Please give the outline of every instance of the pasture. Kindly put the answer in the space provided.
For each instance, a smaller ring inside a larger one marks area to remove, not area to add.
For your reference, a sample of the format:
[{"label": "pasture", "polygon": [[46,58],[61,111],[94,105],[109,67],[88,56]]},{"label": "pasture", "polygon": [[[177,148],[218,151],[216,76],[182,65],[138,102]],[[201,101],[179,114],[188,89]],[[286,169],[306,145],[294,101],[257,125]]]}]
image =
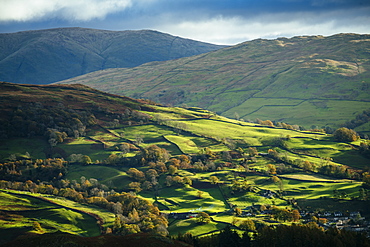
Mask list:
[{"label": "pasture", "polygon": [[[1,239],[5,242],[10,240],[22,233],[31,232],[40,234],[60,231],[83,236],[97,236],[101,234],[95,218],[81,211],[92,212],[100,214],[102,210],[90,208],[85,206],[77,205],[77,203],[62,199],[63,203],[58,203],[58,200],[52,200],[48,197],[51,202],[41,199],[40,195],[33,195],[22,192],[0,190],[0,204],[1,214],[0,219]],[[106,223],[112,224],[111,218],[105,215]],[[34,228],[35,221],[42,227],[40,228]]]}]

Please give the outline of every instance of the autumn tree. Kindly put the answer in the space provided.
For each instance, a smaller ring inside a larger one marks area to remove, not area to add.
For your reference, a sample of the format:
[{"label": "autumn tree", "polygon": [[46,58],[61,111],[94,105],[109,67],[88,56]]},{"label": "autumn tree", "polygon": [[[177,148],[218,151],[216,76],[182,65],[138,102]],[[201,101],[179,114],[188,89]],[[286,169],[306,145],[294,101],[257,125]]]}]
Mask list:
[{"label": "autumn tree", "polygon": [[268,164],[267,167],[268,173],[273,175],[276,174],[276,166],[271,164]]},{"label": "autumn tree", "polygon": [[202,224],[208,224],[211,220],[210,216],[205,212],[199,212],[196,217],[196,219],[197,223]]},{"label": "autumn tree", "polygon": [[136,180],[139,181],[144,181],[145,179],[145,174],[141,171],[135,168],[130,168],[126,173],[131,177]]},{"label": "autumn tree", "polygon": [[38,223],[40,222],[34,221],[32,225],[33,229],[34,230],[38,232],[44,232],[44,231],[40,224]]},{"label": "autumn tree", "polygon": [[152,145],[148,147],[147,147],[144,149],[142,154],[144,158],[147,162],[155,162],[159,161],[162,162],[167,162],[170,156],[167,150],[159,147],[156,145]]},{"label": "autumn tree", "polygon": [[182,169],[186,169],[190,168],[190,164],[191,162],[188,156],[183,154],[184,155],[180,155],[178,158],[180,161],[180,168]]},{"label": "autumn tree", "polygon": [[203,198],[204,191],[203,193],[203,191],[199,191],[198,189],[197,194],[198,199],[199,198]]},{"label": "autumn tree", "polygon": [[171,175],[173,175],[177,173],[178,171],[179,170],[175,167],[177,166],[171,165],[168,167],[168,173]]},{"label": "autumn tree", "polygon": [[158,177],[159,176],[157,171],[154,169],[148,169],[145,174],[146,174],[146,176],[149,181],[153,180],[153,179]]},{"label": "autumn tree", "polygon": [[219,183],[219,181],[218,177],[214,176],[210,176],[210,180],[211,184],[215,184]]},{"label": "autumn tree", "polygon": [[141,190],[141,186],[140,182],[130,182],[132,183],[128,183],[130,184],[128,185],[130,189],[135,191],[137,193],[141,191],[142,189]]},{"label": "autumn tree", "polygon": [[333,134],[335,139],[339,141],[347,142],[351,142],[356,141],[359,139],[359,136],[354,130],[346,128],[347,127],[343,127],[338,129]]},{"label": "autumn tree", "polygon": [[185,184],[192,185],[192,181],[189,177],[185,176],[184,178],[183,176],[183,183]]},{"label": "autumn tree", "polygon": [[158,162],[149,162],[149,166],[151,169],[155,169],[159,174],[167,172],[167,168],[165,164],[162,162],[156,161]]},{"label": "autumn tree", "polygon": [[293,209],[295,210],[292,210],[292,215],[293,221],[299,221],[300,217],[301,217],[299,211],[297,209]]},{"label": "autumn tree", "polygon": [[234,211],[235,215],[240,216],[242,214],[242,210],[240,208],[236,207],[235,206]]},{"label": "autumn tree", "polygon": [[248,153],[250,157],[254,157],[258,155],[258,153],[257,148],[253,147],[249,147],[248,149]]},{"label": "autumn tree", "polygon": [[125,154],[129,152],[130,150],[130,144],[128,143],[122,143],[119,147],[123,154]]}]

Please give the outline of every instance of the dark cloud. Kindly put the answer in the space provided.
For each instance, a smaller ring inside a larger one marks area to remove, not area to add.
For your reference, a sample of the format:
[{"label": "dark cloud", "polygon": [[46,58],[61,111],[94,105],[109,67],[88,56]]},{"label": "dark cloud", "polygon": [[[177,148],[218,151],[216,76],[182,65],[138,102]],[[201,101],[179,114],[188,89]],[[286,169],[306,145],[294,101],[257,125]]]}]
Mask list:
[{"label": "dark cloud", "polygon": [[[50,18],[36,19],[21,22],[13,21],[6,21],[0,22],[0,32],[11,32],[23,30],[75,26],[114,30],[141,29],[154,29],[180,36],[211,42],[226,44],[231,44],[255,38],[272,38],[280,36],[309,35],[314,34],[329,35],[338,32],[370,33],[370,1],[366,0],[219,0],[114,0],[116,3],[120,1],[130,3],[119,11],[108,11],[104,18],[92,18],[88,20],[81,21],[82,17],[78,17],[78,12],[74,12],[75,18],[69,19],[65,18],[66,14],[58,16],[55,12]],[[27,0],[13,0],[17,1],[29,1]],[[84,2],[87,0],[74,0]]]}]

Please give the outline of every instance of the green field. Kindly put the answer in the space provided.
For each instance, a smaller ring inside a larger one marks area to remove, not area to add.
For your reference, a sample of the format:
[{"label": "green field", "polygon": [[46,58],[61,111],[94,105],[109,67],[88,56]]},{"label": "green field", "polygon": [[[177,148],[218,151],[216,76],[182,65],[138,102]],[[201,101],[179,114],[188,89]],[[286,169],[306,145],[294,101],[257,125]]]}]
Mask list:
[{"label": "green field", "polygon": [[[370,102],[361,102],[330,100],[292,100],[288,99],[260,98],[253,98],[249,99],[239,106],[231,109],[223,114],[226,116],[231,118],[236,111],[242,118],[247,119],[254,120],[258,118],[265,119],[277,120],[282,122],[298,124],[307,128],[311,127],[312,125],[323,126],[335,126],[339,123],[344,123],[348,120],[348,116],[355,115],[361,113],[361,110],[356,109],[370,109]],[[280,117],[282,112],[284,112],[284,118]]]},{"label": "green field", "polygon": [[[193,107],[188,109],[142,104],[134,107],[143,111],[136,111],[123,104],[120,97],[115,102],[112,95],[108,95],[104,106],[107,110],[100,109],[86,127],[86,131],[78,134],[78,139],[61,133],[67,121],[60,123],[60,131],[48,129],[44,138],[14,138],[3,141],[0,147],[0,168],[2,188],[22,189],[64,195],[79,201],[99,203],[119,216],[121,226],[125,224],[136,224],[150,228],[141,222],[148,212],[141,212],[139,221],[134,213],[149,205],[139,199],[143,198],[157,206],[163,213],[188,214],[181,220],[169,217],[169,231],[171,235],[188,232],[195,235],[210,234],[223,228],[236,220],[241,221],[246,217],[237,217],[233,213],[242,209],[242,215],[253,213],[250,219],[263,221],[267,224],[278,224],[270,221],[273,217],[262,213],[262,208],[300,209],[309,211],[323,208],[332,211],[359,211],[365,215],[370,215],[369,207],[365,207],[366,199],[362,178],[366,178],[369,159],[360,147],[362,140],[347,143],[336,141],[332,135],[318,132],[291,130],[225,118],[209,111]],[[9,238],[28,232],[44,233],[62,231],[83,236],[95,236],[101,234],[96,219],[102,217],[104,230],[116,223],[115,234],[119,224],[115,220],[115,214],[88,204],[81,204],[60,197],[16,191],[12,194],[2,190],[0,194],[0,227],[5,232],[12,232]],[[58,106],[50,109],[51,113],[75,117],[82,107],[77,100],[72,102],[78,108],[69,115]],[[200,212],[210,213],[214,219],[208,224],[198,224],[194,218]],[[267,104],[278,104],[288,108],[289,100],[260,98]],[[296,106],[310,103],[318,108],[320,102],[295,100]],[[156,216],[156,209],[148,207],[147,211]],[[167,224],[164,220],[162,225],[157,224],[156,230]],[[42,228],[36,228],[34,222],[38,222]],[[81,119],[90,116],[88,111]],[[35,112],[33,104],[29,112]],[[86,213],[100,216],[95,218]]]},{"label": "green field", "polygon": [[[100,230],[94,217],[82,212],[83,211],[98,214],[106,220],[106,224],[111,224],[113,219],[112,214],[99,209],[95,209],[92,207],[87,207],[65,199],[59,199],[48,196],[43,197],[39,194],[32,194],[13,191],[11,192],[2,190],[0,193],[0,209],[2,213],[0,219],[0,228],[3,233],[7,232],[7,234],[2,234],[2,241],[5,242],[10,240],[22,233],[33,232],[40,234],[60,231],[83,236],[96,236],[100,235]],[[34,222],[38,222],[42,228],[36,231],[33,227]],[[39,198],[47,198],[50,202],[44,200]]]},{"label": "green field", "polygon": [[17,157],[24,157],[27,151],[29,153],[32,158],[45,158],[45,154],[43,150],[46,144],[46,141],[40,138],[29,138],[31,139],[23,138],[15,138],[8,140],[4,140],[0,142],[0,160],[3,160],[7,158],[12,154],[16,154]]}]

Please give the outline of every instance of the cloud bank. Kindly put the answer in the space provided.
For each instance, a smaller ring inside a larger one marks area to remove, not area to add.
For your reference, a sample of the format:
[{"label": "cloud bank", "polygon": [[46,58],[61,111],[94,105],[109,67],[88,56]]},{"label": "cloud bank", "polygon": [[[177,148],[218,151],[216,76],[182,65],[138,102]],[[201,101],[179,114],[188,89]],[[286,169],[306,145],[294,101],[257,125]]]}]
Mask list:
[{"label": "cloud bank", "polygon": [[187,38],[218,44],[234,44],[253,39],[262,38],[291,37],[301,35],[330,35],[338,33],[370,33],[370,0],[365,0],[0,0],[0,32],[10,32],[34,29],[40,29],[75,26],[112,30],[129,30],[152,29]]},{"label": "cloud bank", "polygon": [[1,2],[0,15],[0,21],[33,21],[46,18],[59,18],[74,21],[88,21],[97,18],[102,19],[108,15],[108,14],[124,10],[132,5],[132,0],[2,0]]},{"label": "cloud bank", "polygon": [[[266,13],[246,18],[241,16],[227,17],[220,15],[209,19],[201,20],[184,20],[177,23],[171,22],[166,22],[158,24],[157,28],[178,36],[191,38],[208,42],[220,44],[234,44],[249,40],[260,38],[270,39],[280,37],[289,37],[307,35],[322,35],[326,36],[341,33],[370,33],[370,16],[366,15],[359,15],[357,10],[334,10],[334,11],[319,13],[304,12],[286,13]],[[370,13],[370,7],[362,11]]]}]

